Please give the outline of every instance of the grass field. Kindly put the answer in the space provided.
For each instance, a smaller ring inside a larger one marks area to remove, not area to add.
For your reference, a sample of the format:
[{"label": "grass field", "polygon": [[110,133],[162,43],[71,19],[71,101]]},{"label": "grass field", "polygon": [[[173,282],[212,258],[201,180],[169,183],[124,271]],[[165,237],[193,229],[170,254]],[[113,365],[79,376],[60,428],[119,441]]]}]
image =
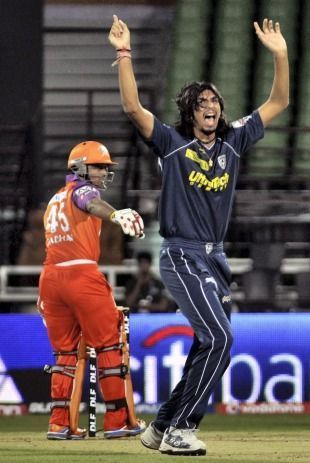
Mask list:
[{"label": "grass field", "polygon": [[[196,461],[211,463],[310,463],[310,415],[259,415],[249,416],[241,415],[233,416],[207,415],[204,419],[200,429],[199,438],[207,443],[208,451],[208,456],[180,457],[176,459],[189,463]],[[173,457],[163,455],[156,451],[149,450],[142,446],[138,438],[112,440],[105,440],[101,437],[79,441],[47,441],[45,436],[47,425],[48,417],[40,415],[32,415],[20,417],[0,417],[0,463],[61,463],[151,463],[166,462]],[[152,419],[148,414],[145,418],[148,423]],[[82,424],[85,425],[86,416],[82,416]],[[101,423],[100,416],[97,421]]]}]

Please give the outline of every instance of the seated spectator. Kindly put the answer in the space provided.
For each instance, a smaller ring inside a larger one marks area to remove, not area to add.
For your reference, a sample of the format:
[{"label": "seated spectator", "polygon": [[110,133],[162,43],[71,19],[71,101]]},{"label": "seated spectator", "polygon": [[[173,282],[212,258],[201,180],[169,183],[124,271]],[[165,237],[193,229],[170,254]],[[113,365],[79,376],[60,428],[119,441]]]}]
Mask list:
[{"label": "seated spectator", "polygon": [[[31,209],[28,213],[26,225],[22,235],[19,253],[16,264],[22,266],[41,266],[45,255],[45,245],[43,219],[44,210],[41,207]],[[35,293],[38,286],[39,274],[34,270],[32,274],[29,270],[29,274],[15,275],[12,281],[17,290],[22,292],[29,291],[24,288],[33,288],[34,295],[34,299],[31,303],[23,302],[16,303],[16,307],[11,304],[11,311],[29,313],[36,313],[36,297]]]},{"label": "seated spectator", "polygon": [[41,265],[45,255],[45,243],[44,236],[43,215],[44,211],[40,208],[36,208],[31,210],[28,212],[27,223],[24,231],[22,236],[22,240],[21,244],[20,251],[17,262],[18,265]]},{"label": "seated spectator", "polygon": [[176,304],[171,300],[165,287],[159,278],[153,274],[151,270],[152,260],[152,255],[146,251],[142,251],[137,254],[138,271],[136,275],[129,277],[126,287],[126,305],[129,306],[132,312],[140,313],[151,312],[167,312],[176,311]]}]

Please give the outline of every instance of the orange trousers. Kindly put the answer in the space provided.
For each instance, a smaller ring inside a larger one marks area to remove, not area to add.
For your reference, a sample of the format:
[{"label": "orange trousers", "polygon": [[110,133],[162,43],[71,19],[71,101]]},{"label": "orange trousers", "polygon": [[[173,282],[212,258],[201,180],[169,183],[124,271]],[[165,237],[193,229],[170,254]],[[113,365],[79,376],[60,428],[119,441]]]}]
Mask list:
[{"label": "orange trousers", "polygon": [[[111,288],[96,264],[82,264],[65,267],[52,265],[45,266],[41,274],[39,285],[40,307],[46,323],[49,339],[54,351],[64,353],[73,351],[77,349],[81,334],[85,337],[86,345],[98,349],[118,344],[120,340],[120,332],[119,327],[120,317],[113,296]],[[51,389],[52,401],[66,401],[70,400],[74,378],[56,372],[52,374]],[[125,383],[123,378],[119,376],[109,376],[100,380],[100,388],[105,401],[113,401],[125,398]],[[104,416],[104,430],[117,429],[127,424],[127,407],[122,407],[114,411],[107,411]],[[105,368],[119,367],[122,363],[122,354],[121,349],[98,353],[98,368]],[[50,423],[67,426],[69,425],[69,407],[56,407],[52,408]],[[75,366],[78,358],[74,355],[60,355],[57,359],[57,365],[66,365]]]}]

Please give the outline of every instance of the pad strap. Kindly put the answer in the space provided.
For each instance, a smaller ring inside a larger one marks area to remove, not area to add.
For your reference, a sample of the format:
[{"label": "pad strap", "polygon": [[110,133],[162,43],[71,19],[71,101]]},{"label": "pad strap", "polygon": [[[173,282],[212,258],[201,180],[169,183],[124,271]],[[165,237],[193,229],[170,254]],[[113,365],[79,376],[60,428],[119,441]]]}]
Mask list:
[{"label": "pad strap", "polygon": [[104,378],[114,376],[118,376],[124,379],[128,372],[128,368],[126,365],[122,364],[119,366],[107,368],[100,368],[98,369],[99,373],[99,380],[103,379]]},{"label": "pad strap", "polygon": [[105,401],[106,409],[108,411],[115,411],[121,408],[127,407],[127,403],[126,398],[121,398],[123,399],[118,399],[109,401]]},{"label": "pad strap", "polygon": [[99,353],[106,352],[114,350],[121,350],[123,347],[124,343],[121,343],[114,345],[100,348],[95,350],[97,351],[95,352]]},{"label": "pad strap", "polygon": [[55,365],[53,366],[49,365],[45,365],[44,368],[44,372],[48,374],[51,374],[56,373],[75,378],[75,374],[76,366],[62,365]]},{"label": "pad strap", "polygon": [[51,410],[53,410],[55,408],[69,408],[70,406],[70,399],[62,399],[60,400],[53,400],[51,403]]},{"label": "pad strap", "polygon": [[65,351],[67,352],[61,351],[53,351],[53,355],[55,356],[66,355],[76,355],[78,354],[78,350],[73,350],[75,351]]}]

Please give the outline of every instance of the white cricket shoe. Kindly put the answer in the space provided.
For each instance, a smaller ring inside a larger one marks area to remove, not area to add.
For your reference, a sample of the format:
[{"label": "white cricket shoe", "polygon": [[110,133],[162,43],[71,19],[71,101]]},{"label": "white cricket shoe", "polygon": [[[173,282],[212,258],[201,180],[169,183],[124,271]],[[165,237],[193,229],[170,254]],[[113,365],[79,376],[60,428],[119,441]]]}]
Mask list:
[{"label": "white cricket shoe", "polygon": [[161,453],[173,455],[190,455],[194,456],[199,455],[206,455],[207,451],[206,446],[203,442],[197,439],[196,435],[197,429],[185,429],[171,428],[170,426],[170,430],[166,430],[163,437],[159,450]]},{"label": "white cricket shoe", "polygon": [[161,444],[164,433],[155,427],[154,422],[151,422],[143,433],[140,438],[142,444],[147,447],[151,449],[158,450]]}]

